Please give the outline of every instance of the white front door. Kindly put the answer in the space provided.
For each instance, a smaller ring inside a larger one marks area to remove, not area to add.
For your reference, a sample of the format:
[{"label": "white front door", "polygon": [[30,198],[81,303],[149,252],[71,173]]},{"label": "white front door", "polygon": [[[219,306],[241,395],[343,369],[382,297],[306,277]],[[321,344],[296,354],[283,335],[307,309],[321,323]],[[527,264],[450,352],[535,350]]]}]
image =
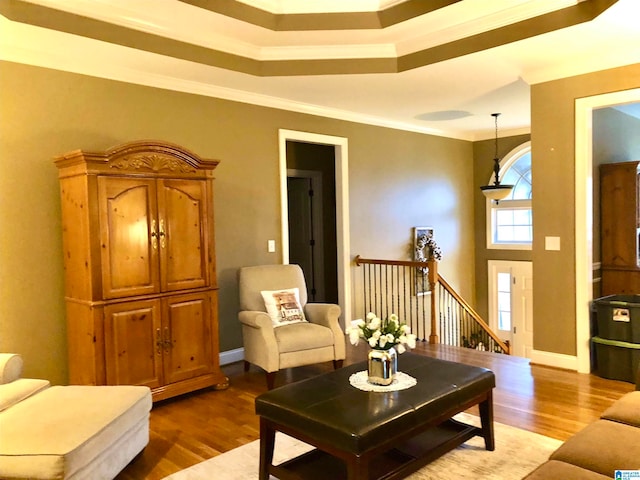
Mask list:
[{"label": "white front door", "polygon": [[511,347],[511,354],[518,356],[529,358],[533,347],[533,334],[532,305],[533,301],[532,286],[532,263],[521,261],[504,261],[490,260],[488,264],[489,278],[489,323],[492,329],[497,332],[501,339],[510,341]]}]

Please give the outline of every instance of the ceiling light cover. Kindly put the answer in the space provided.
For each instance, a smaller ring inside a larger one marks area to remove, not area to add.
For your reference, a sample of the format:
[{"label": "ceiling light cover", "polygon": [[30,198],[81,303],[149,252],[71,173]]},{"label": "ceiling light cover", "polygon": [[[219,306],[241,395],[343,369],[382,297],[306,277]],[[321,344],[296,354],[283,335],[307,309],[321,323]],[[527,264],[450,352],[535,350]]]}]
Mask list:
[{"label": "ceiling light cover", "polygon": [[502,200],[508,196],[511,192],[514,186],[510,185],[489,185],[481,187],[482,193],[490,200],[498,201]]}]

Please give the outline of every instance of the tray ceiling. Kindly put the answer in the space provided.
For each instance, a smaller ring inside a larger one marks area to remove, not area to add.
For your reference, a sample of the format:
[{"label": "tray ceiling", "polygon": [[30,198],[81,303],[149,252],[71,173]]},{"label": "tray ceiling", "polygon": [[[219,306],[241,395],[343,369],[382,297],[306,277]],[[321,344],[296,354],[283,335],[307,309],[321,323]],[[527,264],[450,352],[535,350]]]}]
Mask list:
[{"label": "tray ceiling", "polygon": [[494,112],[499,112],[502,134],[526,133],[529,128],[529,94],[530,84],[640,62],[640,30],[635,19],[640,18],[640,3],[636,0],[433,0],[306,0],[31,0],[0,0],[0,59],[315,114],[470,140],[492,137]]}]

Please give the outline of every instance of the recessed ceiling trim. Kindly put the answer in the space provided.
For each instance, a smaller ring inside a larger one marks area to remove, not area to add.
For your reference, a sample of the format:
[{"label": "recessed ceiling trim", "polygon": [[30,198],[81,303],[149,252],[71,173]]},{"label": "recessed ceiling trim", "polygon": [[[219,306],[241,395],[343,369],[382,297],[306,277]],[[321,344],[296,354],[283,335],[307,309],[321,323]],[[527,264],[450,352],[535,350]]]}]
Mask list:
[{"label": "recessed ceiling trim", "polygon": [[[26,0],[30,3],[168,38],[260,60],[260,53],[267,49],[292,46],[309,47],[316,50],[338,46],[348,52],[352,47],[356,52],[359,45],[380,45],[389,48],[402,46],[402,55],[493,29],[575,4],[579,0],[499,0],[471,3],[460,2],[447,8],[441,8],[388,32],[346,30],[333,35],[323,35],[316,31],[294,32],[283,32],[269,31],[233,17],[202,9],[180,0],[138,0],[126,3],[121,0]],[[234,1],[220,0],[219,6],[234,5]],[[201,0],[209,7],[215,0]],[[240,5],[245,9],[250,7],[236,1],[236,5]],[[281,60],[290,60],[295,58],[277,58]]]},{"label": "recessed ceiling trim", "polygon": [[367,74],[376,73],[395,73],[398,71],[396,58],[381,58],[347,59],[334,59],[328,60],[324,59],[314,60],[284,60],[268,61],[262,62],[260,72],[261,76],[270,77],[321,75]]},{"label": "recessed ceiling trim", "polygon": [[[0,58],[5,61],[29,65],[135,84],[216,98],[323,117],[382,127],[462,140],[475,141],[491,138],[492,132],[477,132],[425,127],[365,114],[287,99],[195,81],[187,80],[164,74],[151,73],[143,67],[152,53],[141,51],[130,51],[127,55],[133,55],[128,63],[130,67],[121,66],[113,62],[105,62],[102,55],[92,57],[88,62],[81,52],[88,51],[84,46],[76,46],[78,53],[71,49],[63,51],[58,50],[55,46],[60,44],[55,41],[48,41],[52,33],[30,25],[13,24],[7,20],[1,20],[0,28],[10,36],[23,36],[26,32],[20,30],[31,29],[41,30],[41,35],[35,31],[29,35],[33,39],[31,43],[20,46],[0,42]],[[501,131],[503,136],[525,134],[531,132],[529,127]],[[179,71],[184,67],[183,60],[167,59],[168,62],[174,62],[168,70]],[[119,48],[105,43],[101,49],[103,54],[110,49]],[[110,56],[122,55],[114,50]],[[77,42],[71,41],[71,45]]]},{"label": "recessed ceiling trim", "polygon": [[[534,5],[529,2],[522,5],[513,5],[508,8],[494,8],[477,12],[470,9],[466,10],[462,8],[455,11],[450,10],[443,17],[439,15],[445,11],[436,13],[425,20],[425,31],[418,35],[401,37],[396,41],[396,46],[399,56],[413,53],[440,45],[487,32],[494,31],[502,27],[518,22],[575,5],[576,0],[541,0]],[[455,22],[445,20],[452,17],[457,17]]]},{"label": "recessed ceiling trim", "polygon": [[[44,51],[40,49],[35,50],[2,45],[1,54],[2,60],[101,78],[174,91],[216,98],[265,107],[381,127],[470,141],[474,140],[472,133],[422,127],[375,116],[340,109],[317,105],[266,95],[163,75],[102,62],[97,59],[93,62],[76,61],[75,58]],[[151,55],[146,52],[139,52],[144,55]]]},{"label": "recessed ceiling trim", "polygon": [[272,13],[281,14],[304,13],[339,12],[348,12],[379,11],[404,2],[407,0],[307,0],[303,1],[297,0],[237,0],[237,1]]},{"label": "recessed ceiling trim", "polygon": [[397,73],[444,61],[592,20],[618,0],[586,0],[576,5],[472,36],[397,57],[392,55],[391,46],[382,47],[383,55],[375,55],[375,46],[365,46],[359,50],[366,58],[360,57],[347,48],[343,54],[336,58],[327,58],[319,48],[314,51],[318,58],[302,59],[286,59],[270,60],[275,51],[266,48],[262,53],[266,60],[239,55],[113,24],[105,21],[93,19],[20,0],[0,0],[0,12],[11,20],[132,48],[257,76],[327,75],[375,73]]},{"label": "recessed ceiling trim", "polygon": [[399,57],[399,71],[404,71],[492,48],[511,43],[590,21],[615,4],[619,0],[593,0],[582,2],[576,5],[498,28],[441,45]]},{"label": "recessed ceiling trim", "polygon": [[329,59],[361,59],[368,58],[372,59],[379,58],[389,58],[394,59],[394,65],[398,55],[395,47],[391,44],[386,44],[382,45],[352,45],[347,47],[339,45],[333,46],[309,47],[270,47],[260,49],[258,59],[264,61],[276,61],[274,60],[286,61],[300,59],[310,60]]},{"label": "recessed ceiling trim", "polygon": [[[377,29],[389,27],[457,3],[462,0],[408,0],[392,2],[359,2],[350,1],[334,2],[326,1],[310,3],[311,9],[306,8],[310,2],[298,2],[299,8],[282,9],[282,2],[251,2],[264,8],[259,8],[241,1],[231,0],[214,1],[206,0],[178,0],[184,3],[275,31],[344,30]],[[361,5],[360,10],[356,9],[353,5]],[[376,3],[379,9],[372,10]],[[288,2],[289,7],[295,5]],[[326,11],[331,8],[335,11]],[[310,11],[315,13],[303,13]]]},{"label": "recessed ceiling trim", "polygon": [[244,56],[229,53],[124,27],[51,8],[18,0],[0,0],[0,14],[13,21],[114,44],[208,65],[254,75],[261,75],[261,66],[260,61]]}]

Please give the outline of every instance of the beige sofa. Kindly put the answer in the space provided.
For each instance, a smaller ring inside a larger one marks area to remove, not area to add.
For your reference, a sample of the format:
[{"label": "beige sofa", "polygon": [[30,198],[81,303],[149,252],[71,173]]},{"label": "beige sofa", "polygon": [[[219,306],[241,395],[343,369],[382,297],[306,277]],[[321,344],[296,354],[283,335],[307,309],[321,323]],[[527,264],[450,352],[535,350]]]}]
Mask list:
[{"label": "beige sofa", "polygon": [[[616,470],[640,470],[640,391],[634,391],[625,395],[604,412],[599,420],[589,425],[569,439],[550,456],[549,460],[525,477],[526,480],[599,480],[612,479]],[[640,390],[640,369],[639,367],[637,389]]]},{"label": "beige sofa", "polygon": [[137,386],[50,386],[47,380],[21,378],[23,365],[22,357],[14,354],[0,354],[0,479],[89,479],[93,480],[112,479],[147,445],[149,438],[149,416],[152,404],[150,388]]}]

